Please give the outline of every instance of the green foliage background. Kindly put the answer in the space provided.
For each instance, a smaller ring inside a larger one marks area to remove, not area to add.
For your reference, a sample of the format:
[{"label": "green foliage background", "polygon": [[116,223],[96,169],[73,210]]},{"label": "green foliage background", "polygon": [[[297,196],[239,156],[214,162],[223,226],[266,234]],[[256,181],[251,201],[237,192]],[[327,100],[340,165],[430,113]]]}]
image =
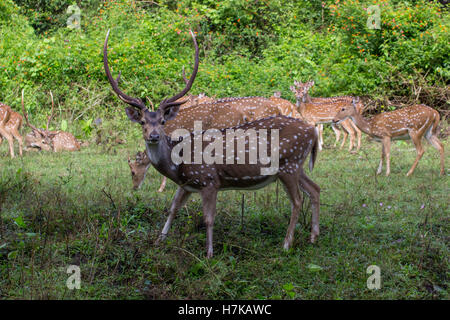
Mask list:
[{"label": "green foliage background", "polygon": [[[192,93],[204,92],[218,97],[255,95],[270,96],[276,90],[281,90],[285,98],[295,101],[289,89],[294,79],[305,81],[313,78],[316,84],[312,91],[315,96],[349,94],[365,96],[378,111],[391,104],[419,102],[425,103],[446,114],[449,105],[450,51],[450,23],[448,9],[436,1],[415,0],[411,1],[387,0],[362,1],[336,0],[286,1],[233,0],[219,1],[205,0],[161,1],[99,0],[77,1],[52,0],[48,1],[3,0],[0,5],[0,100],[18,110],[20,106],[20,90],[26,88],[26,107],[37,124],[43,126],[49,107],[48,91],[52,90],[57,101],[59,121],[67,121],[79,134],[88,132],[85,127],[96,117],[119,120],[124,118],[123,105],[111,92],[103,71],[102,48],[106,30],[111,29],[109,59],[115,75],[122,70],[121,86],[128,94],[142,97],[147,96],[157,103],[183,86],[181,78],[182,65],[191,70],[193,59],[193,45],[188,33],[190,27],[196,32],[201,49],[201,65]],[[72,30],[66,27],[67,7],[76,3],[81,9],[81,30]],[[375,4],[381,8],[381,29],[367,29],[367,7]],[[126,122],[114,121],[116,128],[123,131],[130,125]]]}]

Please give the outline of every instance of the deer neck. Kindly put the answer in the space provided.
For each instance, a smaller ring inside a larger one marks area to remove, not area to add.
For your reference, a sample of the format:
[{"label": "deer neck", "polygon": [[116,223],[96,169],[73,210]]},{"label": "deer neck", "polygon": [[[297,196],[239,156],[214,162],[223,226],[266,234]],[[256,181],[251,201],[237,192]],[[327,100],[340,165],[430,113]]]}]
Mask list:
[{"label": "deer neck", "polygon": [[309,94],[307,93],[306,93],[303,98],[303,102],[306,103],[312,103],[312,100]]},{"label": "deer neck", "polygon": [[370,122],[365,119],[364,118],[362,115],[357,112],[354,113],[356,114],[354,114],[350,117],[357,127],[362,131],[367,134],[372,136],[373,135],[371,126]]},{"label": "deer neck", "polygon": [[179,185],[178,170],[178,165],[174,164],[171,158],[171,154],[172,148],[169,143],[169,137],[164,134],[158,144],[152,144],[146,143],[146,148],[147,154],[151,164],[162,174],[170,179]]},{"label": "deer neck", "polygon": [[305,102],[301,99],[297,98],[296,106],[297,106],[298,111],[300,114],[303,119],[305,113],[306,107]]}]

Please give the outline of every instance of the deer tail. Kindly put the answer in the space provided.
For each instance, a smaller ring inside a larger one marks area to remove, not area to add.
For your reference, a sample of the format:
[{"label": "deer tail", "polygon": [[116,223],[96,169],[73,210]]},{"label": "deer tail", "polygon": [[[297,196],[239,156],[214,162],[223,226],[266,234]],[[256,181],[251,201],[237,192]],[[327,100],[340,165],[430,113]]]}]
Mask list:
[{"label": "deer tail", "polygon": [[311,153],[309,164],[309,169],[311,173],[312,171],[317,158],[318,152],[318,131],[317,127],[314,128],[315,132],[315,135],[312,148]]}]

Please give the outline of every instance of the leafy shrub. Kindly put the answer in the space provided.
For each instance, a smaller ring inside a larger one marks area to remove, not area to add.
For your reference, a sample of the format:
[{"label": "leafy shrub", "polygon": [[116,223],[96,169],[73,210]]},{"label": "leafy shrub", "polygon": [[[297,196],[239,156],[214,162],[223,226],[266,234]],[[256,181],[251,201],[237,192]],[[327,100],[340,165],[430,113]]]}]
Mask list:
[{"label": "leafy shrub", "polygon": [[[0,5],[0,100],[20,111],[20,90],[25,87],[26,107],[37,126],[44,126],[49,109],[48,91],[52,89],[58,108],[55,123],[65,123],[80,136],[90,136],[90,119],[118,120],[113,126],[119,130],[128,130],[129,126],[122,123],[125,118],[122,104],[112,93],[103,71],[102,51],[105,34],[110,28],[109,60],[114,76],[122,70],[121,88],[130,95],[150,98],[156,103],[184,87],[180,69],[185,65],[188,75],[192,67],[194,50],[188,30],[192,28],[196,33],[201,52],[199,72],[192,93],[204,92],[215,97],[259,95],[270,96],[274,91],[281,90],[285,98],[296,101],[288,88],[294,80],[315,80],[316,86],[311,90],[314,96],[329,96],[343,94],[363,95],[384,101],[397,96],[412,97],[439,109],[448,106],[449,94],[445,84],[449,81],[449,15],[438,3],[418,0],[411,6],[402,1],[376,0],[381,8],[381,30],[369,30],[366,25],[368,15],[364,9],[375,2],[353,0],[297,1],[278,0],[269,1],[228,0],[219,2],[206,0],[161,1],[158,5],[127,0],[82,1],[81,30],[66,29],[64,12],[72,2],[59,0],[40,2],[25,0],[4,0]],[[34,15],[44,14],[60,18],[59,24],[54,21],[36,23]],[[424,89],[418,95],[413,89],[419,86]]]}]

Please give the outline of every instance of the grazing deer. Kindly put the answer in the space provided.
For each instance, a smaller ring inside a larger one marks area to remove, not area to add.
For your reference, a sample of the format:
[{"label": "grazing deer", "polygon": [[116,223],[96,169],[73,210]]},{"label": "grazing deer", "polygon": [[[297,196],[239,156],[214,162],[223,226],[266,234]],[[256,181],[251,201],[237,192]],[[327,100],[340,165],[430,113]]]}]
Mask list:
[{"label": "grazing deer", "polygon": [[[296,86],[289,87],[296,97],[300,115],[306,121],[311,124],[318,127],[319,133],[319,150],[322,150],[323,140],[323,124],[331,123],[333,118],[342,107],[350,103],[345,100],[333,100],[321,102],[309,102],[305,101],[305,95],[310,87],[306,86],[298,86],[298,82],[295,82]],[[340,124],[350,135],[350,144],[349,151],[353,150],[355,136],[351,121],[347,121]],[[332,127],[338,139],[340,135],[340,131],[338,134],[337,128],[332,124]],[[344,130],[344,140],[340,148],[343,148],[347,134]],[[359,151],[360,143],[360,139],[357,149]],[[335,144],[336,144],[338,140],[337,138]]]},{"label": "grazing deer", "polygon": [[32,129],[32,132],[26,135],[25,140],[27,148],[38,148],[39,150],[43,150],[56,152],[65,151],[76,151],[80,150],[80,144],[74,136],[70,133],[61,130],[55,131],[49,131],[49,125],[53,116],[54,107],[53,96],[51,92],[50,93],[52,105],[51,114],[47,118],[46,129],[39,129],[32,125],[29,121],[27,112],[25,111],[24,102],[24,90],[22,90],[22,111],[24,115],[26,120],[26,124]]},{"label": "grazing deer", "polygon": [[[141,152],[138,152],[135,157],[133,162],[129,156],[128,159],[128,164],[130,168],[132,178],[133,188],[135,190],[139,189],[143,182],[145,178],[147,172],[151,164],[149,159],[145,151]],[[166,178],[165,176],[158,192],[162,192],[164,190],[166,182]]]},{"label": "grazing deer", "polygon": [[437,136],[437,129],[440,119],[439,113],[435,110],[425,105],[415,105],[398,109],[394,111],[381,113],[369,119],[364,118],[358,111],[356,105],[359,98],[355,98],[351,106],[346,106],[334,117],[333,122],[339,122],[350,117],[358,128],[376,140],[382,142],[382,152],[377,174],[382,172],[383,159],[386,158],[386,176],[390,175],[390,152],[391,140],[402,140],[411,139],[415,146],[417,153],[416,160],[406,175],[410,177],[424,153],[421,140],[424,135],[428,142],[440,152],[441,167],[440,174],[444,175],[444,148]]},{"label": "grazing deer", "polygon": [[[147,153],[151,163],[159,172],[173,181],[179,186],[171,206],[168,218],[158,241],[165,239],[176,213],[186,202],[193,192],[199,193],[202,199],[204,218],[207,230],[207,258],[213,257],[213,227],[216,211],[217,193],[222,190],[235,189],[259,189],[279,178],[286,189],[292,204],[292,213],[283,248],[288,249],[292,244],[295,226],[297,222],[302,200],[300,189],[306,192],[312,200],[312,223],[310,239],[313,243],[319,234],[319,200],[320,188],[306,176],[302,166],[310,152],[309,167],[312,171],[316,159],[318,142],[316,129],[301,120],[282,116],[271,117],[247,123],[233,128],[208,130],[207,134],[215,137],[214,142],[209,139],[196,140],[198,134],[202,135],[202,131],[192,132],[187,131],[183,136],[182,144],[194,138],[194,150],[186,151],[182,148],[184,161],[174,160],[174,149],[179,150],[175,154],[179,155],[181,142],[166,135],[164,128],[167,121],[176,118],[182,103],[178,100],[190,91],[199,68],[198,48],[194,34],[191,32],[195,48],[195,61],[193,73],[184,89],[173,97],[163,100],[156,111],[150,112],[141,99],[131,97],[122,92],[118,86],[118,81],[113,78],[108,64],[107,49],[109,34],[108,30],[104,45],[104,66],[107,77],[113,90],[122,101],[130,105],[125,110],[130,120],[141,125]],[[270,158],[279,163],[279,168],[272,172],[268,167],[268,153],[249,164],[245,164],[245,153],[249,153],[249,159],[254,152],[249,143],[245,144],[245,152],[241,147],[237,157],[229,156],[228,151],[234,147],[235,134],[232,138],[231,142],[217,146],[216,142],[226,138],[227,132],[238,128],[246,132],[253,130],[261,150],[268,146],[270,147]],[[215,161],[207,161],[203,156],[207,150],[214,150]],[[270,129],[270,143],[268,143],[269,135],[264,136],[263,131]],[[201,160],[195,161],[199,155]],[[195,163],[190,163],[193,157]]]},{"label": "grazing deer", "polygon": [[[304,88],[304,92],[303,101],[309,103],[333,103],[346,102],[350,105],[355,97],[351,96],[320,97],[310,97],[309,92],[310,88],[315,85],[315,81],[311,81],[304,83],[294,81],[295,86],[299,88],[303,86]],[[343,140],[341,144],[340,149],[342,149],[345,144],[346,139],[349,133],[350,135],[350,140],[349,151],[351,151],[354,145],[355,133],[356,131],[357,141],[357,147],[356,151],[360,150],[362,134],[361,132],[353,122],[349,120],[348,123],[344,121],[343,132]],[[333,123],[331,125],[336,137],[334,146],[335,148],[340,139],[341,132]],[[359,100],[356,106],[359,113],[363,114],[361,113],[365,110],[361,100]],[[323,126],[324,125],[320,125],[320,131],[319,135],[322,136]]]}]

